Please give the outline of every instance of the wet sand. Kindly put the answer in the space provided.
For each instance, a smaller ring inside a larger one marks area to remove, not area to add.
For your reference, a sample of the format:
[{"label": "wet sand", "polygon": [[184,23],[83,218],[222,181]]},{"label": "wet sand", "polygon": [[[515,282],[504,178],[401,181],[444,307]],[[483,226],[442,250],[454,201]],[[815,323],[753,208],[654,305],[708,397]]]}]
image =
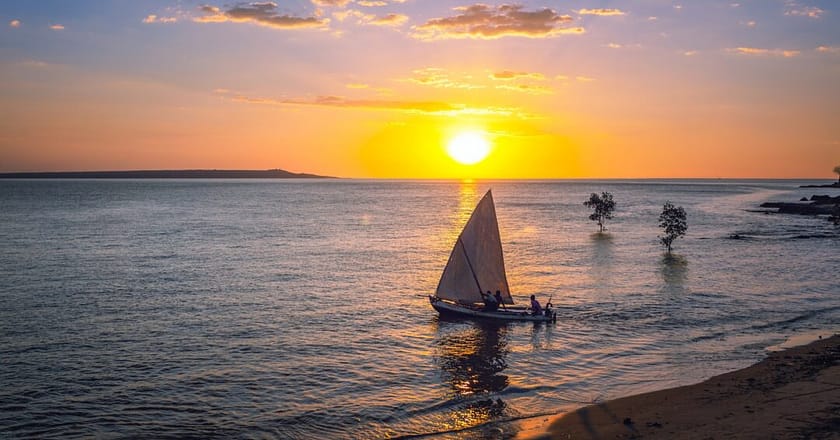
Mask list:
[{"label": "wet sand", "polygon": [[764,360],[748,368],[720,375],[698,384],[636,395],[582,408],[545,423],[542,431],[523,436],[532,439],[795,439],[840,439],[840,334],[804,345],[772,353]]}]

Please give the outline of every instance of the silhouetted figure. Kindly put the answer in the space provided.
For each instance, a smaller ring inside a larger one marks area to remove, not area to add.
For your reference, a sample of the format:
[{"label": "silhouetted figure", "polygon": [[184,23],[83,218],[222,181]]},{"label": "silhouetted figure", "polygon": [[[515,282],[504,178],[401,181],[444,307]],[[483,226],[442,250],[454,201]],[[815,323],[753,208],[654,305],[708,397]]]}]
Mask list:
[{"label": "silhouetted figure", "polygon": [[539,302],[536,300],[535,295],[531,295],[530,300],[531,300],[530,304],[533,316],[541,315],[542,313],[542,308]]},{"label": "silhouetted figure", "polygon": [[482,294],[483,300],[485,304],[484,311],[497,311],[499,304],[499,302],[495,296],[494,297],[490,290],[486,294]]}]

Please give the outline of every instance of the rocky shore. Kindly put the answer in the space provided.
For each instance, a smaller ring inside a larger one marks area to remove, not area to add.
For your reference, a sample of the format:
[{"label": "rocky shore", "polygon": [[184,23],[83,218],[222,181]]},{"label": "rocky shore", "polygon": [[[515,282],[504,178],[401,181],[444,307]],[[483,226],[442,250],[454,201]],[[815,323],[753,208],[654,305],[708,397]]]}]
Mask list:
[{"label": "rocky shore", "polygon": [[777,213],[808,215],[832,215],[840,203],[840,196],[833,197],[826,195],[814,195],[809,199],[804,199],[797,202],[767,202],[760,205],[761,208],[766,208],[777,209]]}]

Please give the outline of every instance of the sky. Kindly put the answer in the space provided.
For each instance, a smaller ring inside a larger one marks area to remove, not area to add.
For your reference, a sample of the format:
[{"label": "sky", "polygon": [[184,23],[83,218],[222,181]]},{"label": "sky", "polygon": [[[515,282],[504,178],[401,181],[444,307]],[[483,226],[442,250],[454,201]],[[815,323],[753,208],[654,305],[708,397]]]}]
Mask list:
[{"label": "sky", "polygon": [[[840,2],[833,0],[653,0],[615,1],[283,0],[255,2],[3,0],[0,11],[0,172],[35,171],[175,169],[275,169],[354,178],[834,178],[833,168],[840,163]],[[470,165],[457,162],[447,152],[450,142],[465,132],[478,133],[491,147],[485,159]]]}]

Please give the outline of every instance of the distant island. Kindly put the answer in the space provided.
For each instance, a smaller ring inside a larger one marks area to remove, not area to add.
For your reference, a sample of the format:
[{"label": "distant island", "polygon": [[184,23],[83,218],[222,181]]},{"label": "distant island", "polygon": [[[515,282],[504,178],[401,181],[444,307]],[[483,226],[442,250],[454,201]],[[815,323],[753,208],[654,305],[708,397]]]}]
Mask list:
[{"label": "distant island", "polygon": [[275,179],[298,178],[334,178],[334,177],[303,173],[294,173],[280,169],[273,169],[269,170],[146,170],[124,171],[80,171],[58,172],[24,172],[0,173],[0,179],[219,179],[223,178],[232,179],[247,179],[256,178]]}]

